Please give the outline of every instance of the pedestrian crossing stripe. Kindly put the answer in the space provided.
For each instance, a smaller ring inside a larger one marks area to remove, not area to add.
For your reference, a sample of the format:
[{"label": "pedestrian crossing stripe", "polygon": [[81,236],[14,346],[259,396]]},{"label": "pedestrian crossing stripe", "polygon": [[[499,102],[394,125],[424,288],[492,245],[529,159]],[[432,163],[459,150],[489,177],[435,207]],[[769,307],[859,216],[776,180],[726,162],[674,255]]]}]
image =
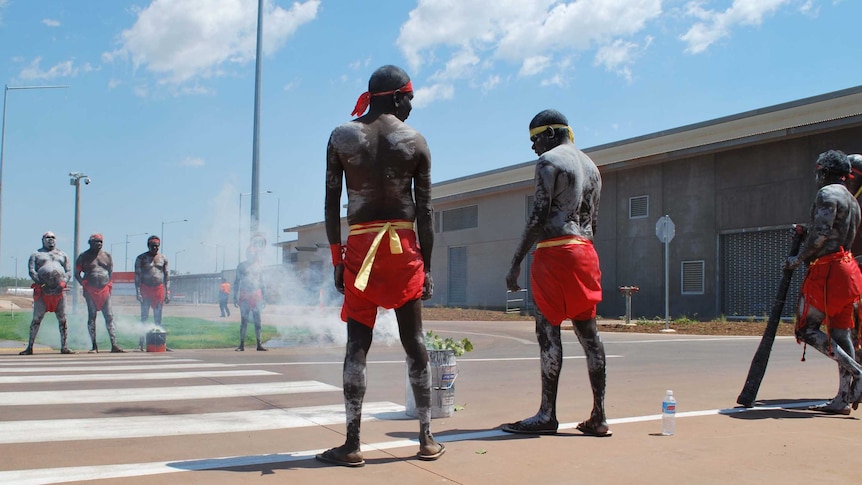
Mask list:
[{"label": "pedestrian crossing stripe", "polygon": [[[344,404],[248,411],[192,414],[72,419],[28,420],[0,422],[0,444],[33,443],[84,440],[143,438],[167,436],[259,431],[316,426],[342,424],[346,421]],[[362,421],[371,421],[387,419],[405,419],[405,406],[389,402],[370,402],[363,405]]]},{"label": "pedestrian crossing stripe", "polygon": [[83,390],[0,392],[0,407],[7,406],[57,405],[72,404],[100,403],[142,402],[208,399],[316,392],[329,392],[340,391],[342,388],[315,381],[293,381],[285,382],[167,387],[130,388]]},{"label": "pedestrian crossing stripe", "polygon": [[271,376],[282,375],[276,372],[261,370],[226,370],[222,371],[155,372],[141,373],[94,374],[52,375],[0,376],[0,384],[20,384],[43,383],[74,382],[117,381],[127,381],[164,380],[202,378],[245,377],[262,376]]}]

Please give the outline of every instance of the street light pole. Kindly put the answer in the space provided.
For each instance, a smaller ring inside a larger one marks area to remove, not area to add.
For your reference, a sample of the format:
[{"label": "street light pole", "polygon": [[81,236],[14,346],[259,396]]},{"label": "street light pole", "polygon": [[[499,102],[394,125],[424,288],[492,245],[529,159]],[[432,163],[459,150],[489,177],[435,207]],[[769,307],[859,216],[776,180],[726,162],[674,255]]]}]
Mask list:
[{"label": "street light pole", "polygon": [[[7,83],[4,90],[4,96],[2,122],[2,127],[0,137],[0,218],[2,218],[2,184],[4,161],[6,142],[5,143],[7,104],[8,92],[15,90],[53,89],[64,89],[70,87],[66,85],[27,86],[9,86]],[[0,219],[0,229],[2,229],[2,219]]]},{"label": "street light pole", "polygon": [[[80,215],[80,190],[82,181],[89,186],[91,180],[87,175],[81,172],[70,172],[70,185],[75,185],[75,212],[74,229],[73,260],[77,259],[79,252],[79,237]],[[73,312],[77,310],[77,277],[72,282],[72,286],[73,290],[71,295],[72,301]]]},{"label": "street light pole", "polygon": [[168,222],[162,221],[161,226],[161,238],[160,236],[161,244],[161,251],[164,255],[165,254],[164,247],[164,226],[167,224],[186,222],[189,220],[187,219],[182,219],[184,220],[166,221]]},{"label": "street light pole", "polygon": [[280,196],[277,199],[277,219],[275,233],[276,231],[276,240],[275,244],[276,252],[276,264],[279,264],[281,249],[279,245],[280,231]]},{"label": "street light pole", "polygon": [[[18,296],[18,258],[13,256],[14,257],[10,257],[15,260],[15,285],[14,296]],[[13,308],[11,302],[10,303],[10,314],[14,319],[14,313]]]},{"label": "street light pole", "polygon": [[130,234],[126,234],[125,237],[125,252],[124,271],[126,271],[127,273],[128,254],[128,252],[129,236],[147,235],[149,233],[145,232],[144,233]]},{"label": "street light pole", "polygon": [[256,39],[256,59],[255,80],[254,103],[253,140],[252,173],[251,188],[250,235],[258,231],[259,221],[259,201],[260,185],[259,176],[260,130],[260,118],[262,71],[263,14],[264,0],[258,0],[258,11]]},{"label": "street light pole", "polygon": [[[242,231],[242,196],[252,195],[252,191],[247,193],[239,193],[239,206],[238,229],[238,237],[237,260],[237,266],[242,261],[241,257],[242,243],[242,239],[241,235]],[[254,227],[250,227],[250,233],[253,233],[257,228],[256,224],[251,223]],[[260,193],[272,194],[273,192],[271,190],[267,190]]]},{"label": "street light pole", "polygon": [[180,274],[178,264],[178,255],[188,250],[184,249],[179,251],[175,252],[174,265],[175,269],[174,270],[178,276]]}]

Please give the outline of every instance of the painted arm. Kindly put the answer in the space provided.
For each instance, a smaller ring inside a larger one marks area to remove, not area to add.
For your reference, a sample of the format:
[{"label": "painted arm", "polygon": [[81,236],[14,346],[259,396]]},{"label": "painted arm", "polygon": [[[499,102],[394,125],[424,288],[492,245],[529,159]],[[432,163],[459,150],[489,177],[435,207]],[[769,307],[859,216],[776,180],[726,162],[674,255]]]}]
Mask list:
[{"label": "painted arm", "polygon": [[83,286],[83,276],[82,278],[83,265],[82,258],[83,254],[79,255],[75,263],[74,277],[78,284]]},{"label": "painted arm", "polygon": [[424,266],[425,278],[422,299],[426,300],[432,298],[434,287],[431,272],[431,260],[434,241],[432,197],[431,190],[431,161],[430,152],[425,139],[421,135],[417,135],[416,146],[416,153],[419,157],[419,162],[413,182],[414,195],[416,207],[416,218],[417,234]]},{"label": "painted arm", "polygon": [[171,299],[170,289],[170,285],[169,264],[168,259],[162,255],[164,260],[163,269],[163,283],[165,287],[165,294],[164,303],[169,303]]},{"label": "painted arm", "polygon": [[506,279],[507,287],[510,291],[517,291],[521,289],[517,282],[520,272],[521,264],[527,253],[541,236],[543,227],[548,218],[553,190],[554,173],[552,167],[540,158],[536,165],[535,180],[534,206],[511,262],[511,267]]},{"label": "painted arm", "polygon": [[29,274],[32,280],[37,284],[41,284],[39,276],[35,266],[36,265],[37,253],[34,253],[30,256],[28,264]]},{"label": "painted arm", "polygon": [[333,144],[332,135],[327,146],[325,192],[325,227],[332,254],[332,261],[334,268],[334,285],[340,293],[344,293],[344,284],[343,279],[344,267],[341,257],[341,198],[343,183],[344,171],[336,149]]},{"label": "painted arm", "polygon": [[812,222],[807,229],[807,233],[803,244],[797,256],[788,258],[784,266],[789,269],[795,269],[803,263],[809,263],[818,256],[832,235],[834,225],[837,212],[837,204],[835,200],[827,196],[821,188],[816,197],[812,212]]}]

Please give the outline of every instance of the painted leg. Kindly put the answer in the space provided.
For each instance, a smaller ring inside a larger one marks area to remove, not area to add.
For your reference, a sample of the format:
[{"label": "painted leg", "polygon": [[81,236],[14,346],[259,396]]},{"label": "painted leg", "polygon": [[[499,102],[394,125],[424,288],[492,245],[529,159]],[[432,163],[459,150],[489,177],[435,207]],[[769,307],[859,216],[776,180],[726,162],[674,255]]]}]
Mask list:
[{"label": "painted leg", "polygon": [[414,397],[419,425],[419,439],[420,447],[417,457],[422,460],[437,460],[445,451],[445,447],[436,441],[430,429],[431,419],[431,373],[428,355],[425,343],[421,317],[422,302],[417,299],[409,302],[395,311],[398,322],[400,340],[405,351],[409,379]]},{"label": "painted leg", "polygon": [[84,295],[87,306],[88,315],[87,326],[88,331],[91,341],[91,348],[89,353],[98,353],[96,330],[96,325],[97,311],[95,303],[92,299],[89,294],[85,292]]},{"label": "painted leg", "polygon": [[61,354],[73,354],[75,353],[68,348],[67,342],[68,336],[67,321],[65,313],[65,309],[66,297],[60,299],[60,301],[55,312],[58,321],[61,340]]},{"label": "painted leg", "polygon": [[248,304],[244,302],[240,302],[240,314],[241,318],[240,331],[240,343],[236,350],[237,351],[244,351],[244,343],[246,335],[249,317],[249,311]]},{"label": "painted leg", "polygon": [[110,296],[105,302],[102,308],[102,313],[104,318],[107,331],[108,332],[111,344],[111,353],[123,353],[125,352],[117,343],[116,336],[116,332]]},{"label": "painted leg", "polygon": [[[823,354],[837,362],[840,368],[848,372],[853,380],[850,390],[849,396],[846,400],[847,403],[856,403],[862,395],[862,386],[860,386],[860,377],[862,377],[862,367],[856,361],[852,352],[852,342],[849,335],[849,331],[832,329],[831,332],[836,338],[831,339],[831,353],[830,349],[830,338],[820,328],[824,318],[824,314],[814,307],[810,307],[803,326],[797,330],[796,336]],[[843,401],[831,407],[823,406],[812,407],[811,409],[827,412],[837,412],[841,414],[849,414],[850,410]],[[848,345],[851,353],[847,353],[845,349]]]},{"label": "painted leg", "polygon": [[602,342],[597,330],[595,318],[589,320],[573,321],[575,333],[581,345],[586,357],[589,377],[593,398],[593,406],[590,419],[579,424],[577,428],[585,434],[596,436],[609,436],[613,433],[609,429],[606,419],[604,402],[606,387],[606,356]]},{"label": "painted leg", "polygon": [[347,348],[343,368],[343,391],[346,415],[346,440],[344,444],[338,447],[329,449],[323,453],[316,455],[317,460],[332,464],[355,467],[364,465],[364,461],[360,447],[360,429],[362,406],[367,386],[367,375],[366,370],[367,356],[372,340],[373,334],[372,329],[353,320],[348,318],[347,324],[348,334]]},{"label": "painted leg", "polygon": [[256,351],[265,351],[269,350],[262,346],[262,339],[261,320],[260,311],[256,309],[252,312],[255,328],[255,333],[257,345]]},{"label": "painted leg", "polygon": [[540,349],[541,383],[542,388],[540,409],[536,415],[514,423],[507,424],[502,427],[503,431],[526,434],[552,434],[556,433],[558,426],[556,414],[556,402],[563,355],[560,330],[560,326],[553,326],[537,309],[536,316],[536,334]]},{"label": "painted leg", "polygon": [[41,322],[46,312],[44,304],[41,300],[35,300],[33,310],[33,318],[31,322],[29,335],[28,346],[18,355],[32,355],[33,351],[33,347],[37,335],[40,328]]}]

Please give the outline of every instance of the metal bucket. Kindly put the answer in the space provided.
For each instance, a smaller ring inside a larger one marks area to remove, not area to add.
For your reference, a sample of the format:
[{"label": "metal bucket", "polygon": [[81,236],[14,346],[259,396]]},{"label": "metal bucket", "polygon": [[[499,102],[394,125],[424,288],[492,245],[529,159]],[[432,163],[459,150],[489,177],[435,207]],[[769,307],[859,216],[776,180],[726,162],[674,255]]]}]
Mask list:
[{"label": "metal bucket", "polygon": [[[428,352],[431,371],[431,418],[440,418],[451,417],[454,411],[455,395],[455,388],[454,383],[458,374],[458,369],[455,355],[453,350],[433,350],[429,349]],[[409,370],[406,382],[406,414],[411,417],[417,417],[415,400],[409,378]]]},{"label": "metal bucket", "polygon": [[152,330],[146,333],[146,352],[166,352],[166,332],[162,331]]}]

